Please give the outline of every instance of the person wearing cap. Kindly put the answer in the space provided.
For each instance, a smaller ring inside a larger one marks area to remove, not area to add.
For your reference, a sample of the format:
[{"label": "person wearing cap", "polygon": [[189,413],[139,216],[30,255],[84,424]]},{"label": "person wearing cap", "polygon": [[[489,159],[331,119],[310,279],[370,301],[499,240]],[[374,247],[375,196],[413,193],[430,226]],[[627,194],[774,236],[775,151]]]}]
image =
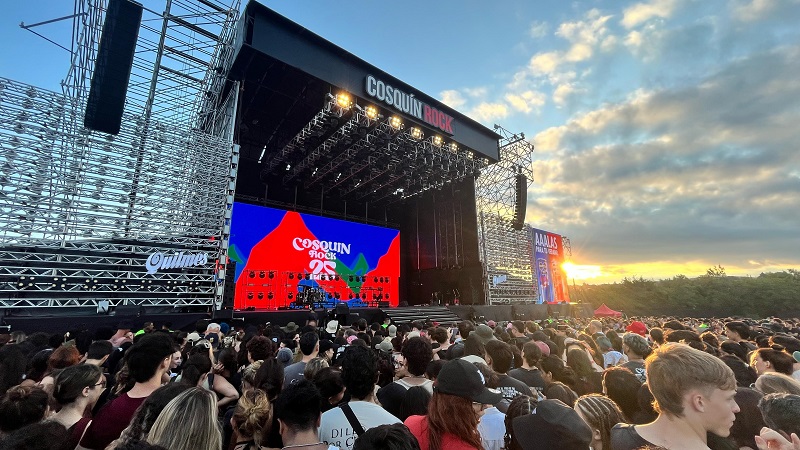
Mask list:
[{"label": "person wearing cap", "polygon": [[650,354],[652,350],[646,339],[640,335],[632,332],[628,332],[623,335],[623,352],[629,360],[620,366],[630,370],[642,384],[646,382],[645,358]]},{"label": "person wearing cap", "polygon": [[459,358],[445,363],[439,373],[433,395],[429,404],[427,416],[414,415],[407,418],[405,424],[417,439],[421,450],[440,449],[483,449],[478,427],[480,417],[487,406],[499,403],[502,398],[502,393],[485,387],[485,379],[476,366]]},{"label": "person wearing cap", "polygon": [[593,433],[591,429],[573,408],[556,399],[547,399],[538,402],[530,414],[523,414],[513,418],[509,428],[510,444],[507,448],[511,450],[548,450],[552,449],[567,450],[585,450],[591,448]]},{"label": "person wearing cap", "polygon": [[492,328],[485,324],[480,324],[473,333],[469,335],[475,335],[478,340],[485,345],[489,341],[498,339],[494,335]]},{"label": "person wearing cap", "polygon": [[326,325],[325,329],[323,330],[322,337],[324,339],[331,340],[331,341],[335,340],[337,332],[339,328],[339,322],[336,320],[330,320]]},{"label": "person wearing cap", "polygon": [[625,331],[635,333],[643,337],[647,336],[648,331],[646,326],[643,322],[639,321],[632,321],[625,329]]}]

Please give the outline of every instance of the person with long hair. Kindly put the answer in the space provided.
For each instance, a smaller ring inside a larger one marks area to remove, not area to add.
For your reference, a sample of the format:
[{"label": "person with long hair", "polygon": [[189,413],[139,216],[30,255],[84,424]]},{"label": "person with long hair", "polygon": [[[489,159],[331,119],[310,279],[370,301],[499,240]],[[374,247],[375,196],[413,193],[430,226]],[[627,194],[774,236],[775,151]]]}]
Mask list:
[{"label": "person with long hair", "polygon": [[759,376],[754,385],[756,389],[766,395],[776,393],[783,393],[796,395],[800,395],[800,382],[789,376],[781,373],[771,372]]},{"label": "person with long hair", "polygon": [[91,421],[90,417],[85,417],[85,412],[93,407],[106,387],[106,379],[100,367],[94,365],[84,364],[65,368],[57,373],[54,380],[53,397],[60,407],[59,411],[50,418],[62,425],[70,432],[69,442],[72,449],[77,446]]},{"label": "person with long hair", "polygon": [[170,450],[222,449],[222,437],[217,419],[217,403],[216,396],[208,390],[198,387],[192,387],[179,395],[167,404],[154,423],[146,439],[148,443],[158,445]]},{"label": "person with long hair", "polygon": [[592,362],[586,350],[575,346],[569,346],[567,352],[567,365],[573,369],[577,376],[576,384],[574,389],[579,395],[583,395],[591,393],[598,393],[602,392],[602,373],[596,371],[593,367]]},{"label": "person with long hair", "polygon": [[603,393],[611,399],[623,411],[625,419],[638,423],[641,415],[637,397],[642,384],[636,376],[629,369],[621,367],[613,367],[606,369],[603,373]]},{"label": "person with long hair", "polygon": [[0,401],[0,433],[8,433],[34,423],[40,422],[50,414],[49,399],[49,394],[37,386],[15,386],[7,390],[7,391]]},{"label": "person with long hair", "polygon": [[592,430],[592,439],[591,448],[594,450],[611,450],[610,439],[610,433],[612,428],[618,423],[624,422],[624,418],[622,412],[615,402],[609,398],[605,396],[597,394],[590,394],[580,397],[575,403],[574,408],[577,413]]},{"label": "person with long hair", "polygon": [[164,409],[167,404],[183,392],[191,388],[191,387],[182,383],[173,383],[175,382],[164,385],[152,393],[136,411],[130,423],[123,431],[120,437],[111,444],[111,448],[118,449],[130,443],[139,442],[145,440],[156,419]]},{"label": "person with long hair", "polygon": [[419,442],[421,450],[446,450],[450,448],[470,449],[482,449],[481,437],[478,431],[478,425],[482,412],[487,406],[499,403],[503,397],[499,391],[487,388],[478,368],[466,361],[458,359],[446,362],[439,373],[426,416],[412,415],[404,422]]}]

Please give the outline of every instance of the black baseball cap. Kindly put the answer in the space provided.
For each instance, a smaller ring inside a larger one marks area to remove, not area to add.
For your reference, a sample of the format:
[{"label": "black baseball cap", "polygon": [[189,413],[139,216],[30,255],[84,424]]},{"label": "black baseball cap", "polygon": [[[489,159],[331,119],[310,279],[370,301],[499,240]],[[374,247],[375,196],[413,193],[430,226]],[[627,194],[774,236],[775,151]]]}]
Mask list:
[{"label": "black baseball cap", "polygon": [[460,359],[456,359],[447,362],[443,365],[436,380],[434,388],[434,392],[458,396],[478,403],[494,405],[498,403],[502,400],[502,394],[498,391],[494,389],[490,389],[485,386],[485,379],[477,367],[471,363]]},{"label": "black baseball cap", "polygon": [[520,444],[523,450],[540,450],[557,448],[561,450],[587,450],[592,442],[592,430],[580,417],[575,410],[559,400],[553,399],[539,401],[533,413],[516,417],[512,422],[514,439]]}]

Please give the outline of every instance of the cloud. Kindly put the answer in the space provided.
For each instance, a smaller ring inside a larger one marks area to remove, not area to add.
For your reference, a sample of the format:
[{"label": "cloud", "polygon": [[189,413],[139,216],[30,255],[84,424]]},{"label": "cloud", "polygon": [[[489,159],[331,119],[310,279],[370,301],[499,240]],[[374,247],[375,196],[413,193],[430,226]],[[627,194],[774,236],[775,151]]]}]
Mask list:
[{"label": "cloud", "polygon": [[544,93],[533,91],[525,91],[520,94],[506,93],[505,100],[516,110],[528,114],[534,111],[539,111],[546,102],[546,96]]},{"label": "cloud", "polygon": [[447,90],[440,92],[441,102],[454,109],[457,109],[464,105],[466,101],[459,91],[455,90]]},{"label": "cloud", "polygon": [[560,106],[564,106],[566,104],[568,97],[578,91],[573,83],[566,83],[557,86],[553,93],[553,101],[556,105]]},{"label": "cloud", "polygon": [[571,118],[563,124],[543,130],[532,139],[539,157],[534,166],[536,179],[529,202],[530,219],[539,226],[570,236],[577,263],[623,265],[647,261],[650,255],[659,255],[652,260],[678,263],[688,255],[710,255],[697,258],[705,267],[719,263],[729,267],[751,267],[748,261],[772,260],[786,266],[799,262],[793,249],[800,248],[800,237],[797,233],[796,211],[800,210],[800,180],[797,176],[800,158],[795,146],[800,139],[800,112],[795,105],[800,104],[800,46],[787,46],[737,59],[693,85],[632,92],[624,101],[607,104]]},{"label": "cloud", "polygon": [[499,119],[507,118],[510,113],[507,105],[503,103],[498,103],[482,102],[467,114],[478,121],[486,123]]},{"label": "cloud", "polygon": [[531,58],[529,65],[530,70],[535,74],[549,74],[554,72],[563,62],[561,53],[559,52],[553,51],[551,52],[538,53]]},{"label": "cloud", "polygon": [[529,33],[532,38],[537,39],[546,36],[549,31],[549,24],[545,22],[535,21],[531,24]]},{"label": "cloud", "polygon": [[626,28],[631,29],[656,17],[664,19],[669,18],[673,13],[677,6],[677,0],[654,0],[644,3],[638,3],[626,8],[623,12],[623,18],[620,23]]}]

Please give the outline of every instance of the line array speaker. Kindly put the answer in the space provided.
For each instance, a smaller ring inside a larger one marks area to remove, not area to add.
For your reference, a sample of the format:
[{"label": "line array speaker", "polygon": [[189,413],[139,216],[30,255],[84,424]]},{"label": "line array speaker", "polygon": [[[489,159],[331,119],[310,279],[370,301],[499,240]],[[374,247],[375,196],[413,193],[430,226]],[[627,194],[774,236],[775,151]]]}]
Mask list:
[{"label": "line array speaker", "polygon": [[522,230],[525,221],[527,201],[527,177],[521,173],[516,175],[516,193],[515,212],[513,224],[513,228],[516,230]]},{"label": "line array speaker", "polygon": [[90,129],[116,135],[120,130],[126,95],[142,16],[143,8],[141,4],[128,0],[110,0],[104,22],[84,117],[84,126]]}]

